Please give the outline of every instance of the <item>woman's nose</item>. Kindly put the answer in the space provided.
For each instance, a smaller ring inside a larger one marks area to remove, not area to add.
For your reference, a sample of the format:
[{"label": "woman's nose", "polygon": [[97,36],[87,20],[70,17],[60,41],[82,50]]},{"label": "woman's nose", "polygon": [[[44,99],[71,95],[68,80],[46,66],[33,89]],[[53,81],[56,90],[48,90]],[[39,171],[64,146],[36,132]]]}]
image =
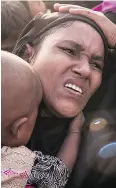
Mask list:
[{"label": "woman's nose", "polygon": [[72,72],[73,72],[80,75],[80,76],[85,78],[89,78],[91,74],[91,67],[88,59],[87,58],[83,58],[82,60],[77,61],[73,67],[72,68]]}]

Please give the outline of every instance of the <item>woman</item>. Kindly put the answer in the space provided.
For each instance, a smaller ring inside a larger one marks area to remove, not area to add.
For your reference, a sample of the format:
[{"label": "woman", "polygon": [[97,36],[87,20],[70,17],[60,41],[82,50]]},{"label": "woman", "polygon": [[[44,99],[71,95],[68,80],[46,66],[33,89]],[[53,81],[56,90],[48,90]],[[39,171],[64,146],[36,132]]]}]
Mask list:
[{"label": "woman", "polygon": [[[39,74],[43,87],[44,92],[44,96],[41,105],[41,109],[38,114],[38,118],[36,124],[36,126],[29,144],[29,148],[37,150],[39,149],[44,152],[42,153],[56,155],[57,152],[67,133],[67,128],[70,121],[81,111],[87,103],[89,99],[99,86],[101,82],[102,76],[102,72],[104,64],[104,60],[107,55],[107,45],[106,38],[101,29],[90,19],[86,18],[82,16],[75,16],[67,14],[59,14],[55,13],[50,15],[42,16],[44,15],[38,15],[34,20],[29,23],[27,27],[23,32],[13,52],[26,59],[30,63],[31,63],[36,72]],[[93,47],[93,40],[96,45]]]},{"label": "woman", "polygon": [[[86,127],[84,133],[79,153],[78,161],[76,165],[73,173],[72,178],[68,185],[68,187],[78,188],[91,187],[89,188],[100,187],[104,188],[109,187],[116,187],[116,167],[115,169],[116,163],[116,126],[115,128],[116,122],[116,97],[115,99],[116,91],[116,50],[113,54],[108,56],[106,70],[103,79],[102,84],[100,88],[92,98],[91,103],[90,101],[87,109],[86,107],[87,116],[86,121],[84,127]],[[105,14],[112,22],[116,24],[116,2],[104,2],[93,9],[102,8],[99,11],[105,12]],[[106,24],[100,18],[104,18],[105,22],[105,18],[102,14],[97,17],[97,24],[101,20],[103,25],[105,24],[106,28],[104,27],[102,28],[108,37],[107,29],[106,31],[107,26],[111,28],[112,29],[111,25]],[[95,19],[96,12],[94,13],[88,9],[83,9],[81,13],[90,16]],[[58,10],[62,11],[70,9],[71,7],[74,8],[74,6],[70,5],[67,6],[63,5],[62,8]],[[76,5],[74,10],[73,8],[72,13],[78,14],[82,8],[78,7],[76,10]],[[88,112],[92,112],[89,115]],[[114,33],[116,33],[116,28]],[[115,40],[113,41],[115,45]]]}]

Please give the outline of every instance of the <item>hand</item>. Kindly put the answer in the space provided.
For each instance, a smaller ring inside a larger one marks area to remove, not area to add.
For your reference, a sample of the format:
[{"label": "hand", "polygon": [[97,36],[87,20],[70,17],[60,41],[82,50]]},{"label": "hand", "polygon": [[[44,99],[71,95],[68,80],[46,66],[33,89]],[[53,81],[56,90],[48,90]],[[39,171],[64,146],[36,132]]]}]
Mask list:
[{"label": "hand", "polygon": [[54,8],[56,11],[63,12],[67,12],[67,11],[72,14],[76,14],[83,15],[91,19],[96,22],[97,26],[98,24],[100,28],[101,28],[105,35],[107,39],[109,46],[109,47],[113,48],[116,47],[116,25],[112,22],[102,13],[95,11],[92,10],[87,8],[76,5],[72,5],[60,4],[56,3],[55,5],[54,3]]},{"label": "hand", "polygon": [[69,128],[69,133],[73,132],[74,133],[79,133],[84,123],[85,119],[83,112],[80,112],[71,122]]}]

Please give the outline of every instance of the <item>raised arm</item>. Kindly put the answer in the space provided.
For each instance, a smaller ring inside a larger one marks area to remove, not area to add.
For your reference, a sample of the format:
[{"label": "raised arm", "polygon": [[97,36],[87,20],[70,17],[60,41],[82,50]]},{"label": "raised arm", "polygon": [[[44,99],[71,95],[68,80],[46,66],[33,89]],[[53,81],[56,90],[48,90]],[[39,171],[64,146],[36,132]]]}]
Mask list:
[{"label": "raised arm", "polygon": [[80,141],[81,133],[81,129],[84,122],[84,116],[82,112],[78,115],[78,116],[74,118],[70,124],[69,129],[67,135],[67,136],[64,141],[63,145],[62,145],[58,154],[57,157],[61,159],[68,168],[69,172],[71,172],[73,168],[77,158],[78,152]]}]

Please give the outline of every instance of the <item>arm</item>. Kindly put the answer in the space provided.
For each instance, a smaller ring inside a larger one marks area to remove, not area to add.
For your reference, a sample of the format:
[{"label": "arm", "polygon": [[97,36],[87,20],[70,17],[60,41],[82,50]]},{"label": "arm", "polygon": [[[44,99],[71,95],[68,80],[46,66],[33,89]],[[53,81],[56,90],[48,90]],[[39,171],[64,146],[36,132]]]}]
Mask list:
[{"label": "arm", "polygon": [[97,23],[104,33],[108,41],[109,45],[111,48],[115,48],[116,50],[116,25],[111,21],[102,13],[95,11],[92,10],[87,8],[76,5],[72,5],[60,4],[56,3],[54,6],[55,10],[61,12],[67,12],[67,11],[72,14],[76,14],[83,15],[91,19]]},{"label": "arm", "polygon": [[39,187],[44,187],[48,188],[52,187],[61,188],[65,187],[69,177],[69,172],[71,172],[77,158],[79,144],[80,142],[80,132],[83,122],[84,117],[82,113],[80,113],[71,123],[69,127],[68,134],[57,156],[57,157],[47,155],[43,155],[40,151],[36,152],[36,162],[34,166],[32,168],[31,173],[28,180],[28,185],[32,185],[35,184]]},{"label": "arm", "polygon": [[73,120],[72,121],[69,128],[67,136],[57,156],[57,157],[61,159],[68,168],[69,172],[71,172],[77,158],[78,151],[80,142],[81,129],[84,122],[84,118],[83,113],[81,113]]}]

